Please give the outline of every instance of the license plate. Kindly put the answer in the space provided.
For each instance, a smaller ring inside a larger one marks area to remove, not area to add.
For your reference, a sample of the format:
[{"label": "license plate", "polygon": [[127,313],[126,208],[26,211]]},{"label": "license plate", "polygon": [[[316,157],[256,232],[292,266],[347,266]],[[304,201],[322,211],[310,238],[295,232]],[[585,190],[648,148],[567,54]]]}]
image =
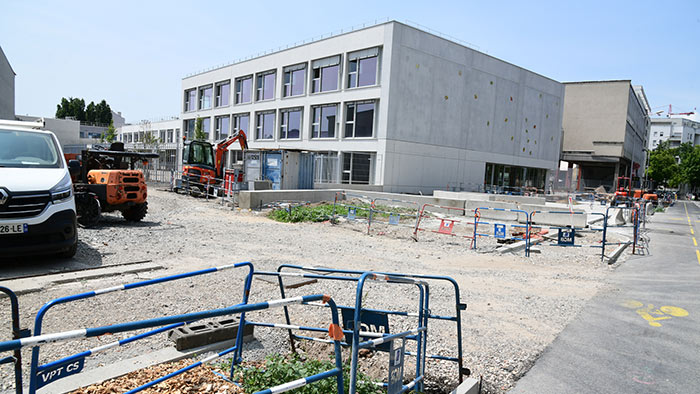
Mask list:
[{"label": "license plate", "polygon": [[28,226],[25,222],[25,224],[0,225],[0,235],[5,234],[19,234],[28,232]]}]

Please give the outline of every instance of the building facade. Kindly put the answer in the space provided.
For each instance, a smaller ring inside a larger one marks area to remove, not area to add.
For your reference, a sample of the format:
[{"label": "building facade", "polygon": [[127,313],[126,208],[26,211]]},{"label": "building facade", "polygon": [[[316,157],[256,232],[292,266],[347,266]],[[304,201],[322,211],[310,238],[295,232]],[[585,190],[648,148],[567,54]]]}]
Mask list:
[{"label": "building facade", "polygon": [[155,121],[143,121],[137,124],[125,124],[117,129],[117,140],[123,142],[126,148],[132,150],[156,152],[160,154],[160,158],[151,163],[154,169],[168,170],[175,170],[181,161],[182,137],[180,130],[181,122],[177,117],[170,117],[172,118]]},{"label": "building facade", "polygon": [[578,167],[570,188],[581,191],[590,190],[602,185],[609,191],[615,188],[618,177],[624,176],[633,178],[640,182],[646,163],[646,150],[650,123],[648,104],[641,88],[635,89],[629,80],[600,81],[564,83],[566,90],[564,102],[562,160],[568,162],[569,168]]},{"label": "building facade", "polygon": [[658,147],[660,142],[669,141],[669,147],[674,148],[678,147],[684,143],[690,143],[694,145],[700,145],[700,122],[682,117],[669,117],[665,118],[651,118],[651,124],[650,137],[648,143],[648,149],[652,150]]},{"label": "building facade", "polygon": [[248,136],[251,149],[289,149],[315,152],[315,187],[332,187],[338,184],[372,186],[389,192],[429,193],[436,189],[483,190],[485,184],[506,187],[529,186],[544,189],[548,171],[556,169],[559,158],[564,89],[560,83],[448,40],[400,23],[392,21],[248,60],[184,78],[182,82],[182,133],[192,139],[198,118],[208,139],[214,141],[229,135],[233,129],[243,129]]},{"label": "building facade", "polygon": [[0,119],[4,119],[15,120],[15,75],[16,75],[11,66],[1,47],[0,48]]}]

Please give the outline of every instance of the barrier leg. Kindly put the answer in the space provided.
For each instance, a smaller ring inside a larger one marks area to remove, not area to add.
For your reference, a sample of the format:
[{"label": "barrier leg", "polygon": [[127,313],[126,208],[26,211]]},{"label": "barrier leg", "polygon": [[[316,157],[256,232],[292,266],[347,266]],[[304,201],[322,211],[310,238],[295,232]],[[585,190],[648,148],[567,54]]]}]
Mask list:
[{"label": "barrier leg", "polygon": [[[19,305],[17,297],[13,291],[6,287],[0,286],[0,291],[6,294],[10,300],[12,321],[12,339],[20,339],[23,335],[20,325],[19,309]],[[21,349],[16,349],[13,353],[13,358],[15,378],[15,390],[16,394],[22,394],[23,387],[22,378],[22,373],[21,366],[22,368]]]}]

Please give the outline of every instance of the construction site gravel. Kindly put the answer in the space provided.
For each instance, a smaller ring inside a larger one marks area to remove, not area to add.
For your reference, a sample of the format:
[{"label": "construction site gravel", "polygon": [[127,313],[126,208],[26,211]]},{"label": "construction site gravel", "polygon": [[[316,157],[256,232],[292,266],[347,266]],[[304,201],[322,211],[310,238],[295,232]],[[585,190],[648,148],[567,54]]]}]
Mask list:
[{"label": "construction site gravel", "polygon": [[[475,377],[483,376],[485,393],[504,393],[528,370],[542,352],[606,282],[606,276],[614,267],[600,261],[600,249],[539,246],[540,252],[525,258],[522,250],[509,254],[494,253],[492,240],[483,249],[471,250],[469,240],[441,235],[421,235],[416,243],[409,228],[375,228],[369,236],[362,224],[300,223],[279,223],[268,218],[265,212],[233,210],[216,202],[150,188],[149,211],[143,223],[129,224],[117,215],[106,215],[97,227],[79,230],[80,246],[76,259],[68,264],[60,260],[21,262],[36,265],[44,272],[58,272],[67,267],[89,268],[149,260],[163,267],[159,270],[60,284],[20,296],[22,326],[29,326],[40,306],[53,298],[155,277],[250,260],[257,270],[272,271],[284,263],[345,269],[447,275],[459,282],[461,299],[468,307],[462,314],[464,363]],[[53,308],[45,320],[43,331],[47,333],[229,306],[241,301],[245,270],[232,270],[166,284],[110,294]],[[417,309],[417,293],[412,287],[371,283],[366,288],[366,307],[413,311]],[[173,345],[164,333],[90,357],[85,365],[88,370]],[[255,341],[246,345],[243,358],[252,361],[271,354],[289,352],[287,331],[256,327]],[[41,361],[50,361],[134,334],[130,333],[43,346]],[[428,393],[446,393],[457,385],[457,368],[453,362],[429,362],[427,368]],[[455,355],[456,345],[454,323],[429,323],[428,354]],[[354,286],[323,281],[291,290],[287,296],[323,293],[331,295],[340,304],[353,304]],[[454,314],[454,292],[450,287],[431,283],[431,309],[435,314]],[[328,311],[309,306],[294,306],[292,323],[326,327],[330,318]],[[386,379],[387,360],[383,354],[368,354],[360,361],[361,371],[379,379]],[[278,285],[266,281],[254,280],[250,302],[280,298]],[[249,320],[284,323],[280,309],[250,313]],[[6,365],[0,367],[0,387],[3,393],[12,391],[12,370]],[[315,356],[328,357],[332,349],[320,345],[303,347]],[[10,322],[8,299],[0,299],[0,319]],[[19,262],[3,262],[4,277],[15,275]],[[394,320],[392,326],[405,329],[415,327],[415,320]],[[10,339],[8,329],[2,328],[0,340]],[[22,352],[26,366],[31,353],[27,348]]]}]

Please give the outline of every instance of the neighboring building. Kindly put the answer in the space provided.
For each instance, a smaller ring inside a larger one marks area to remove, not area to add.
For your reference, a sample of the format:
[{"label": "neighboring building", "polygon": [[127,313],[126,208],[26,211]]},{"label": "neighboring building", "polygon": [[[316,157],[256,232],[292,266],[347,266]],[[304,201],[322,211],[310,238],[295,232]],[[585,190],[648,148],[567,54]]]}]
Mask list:
[{"label": "neighboring building", "polygon": [[230,65],[184,78],[182,82],[182,131],[192,139],[197,118],[203,118],[204,131],[212,141],[225,137],[236,127],[248,133],[251,149],[290,149],[316,152],[314,187],[331,187],[337,184],[371,185],[387,192],[429,193],[436,189],[483,190],[484,186],[509,187],[533,186],[544,190],[548,172],[557,169],[560,151],[564,87],[558,82],[451,41],[397,22],[391,21]]},{"label": "neighboring building", "polygon": [[16,119],[23,121],[35,121],[39,119],[43,119],[45,125],[43,129],[52,131],[57,137],[65,154],[78,154],[84,149],[100,142],[99,138],[89,138],[81,137],[81,130],[83,127],[79,121],[68,119],[45,118],[33,116],[17,115]]},{"label": "neighboring building", "polygon": [[663,141],[668,141],[671,148],[679,147],[681,144],[689,142],[694,145],[700,145],[700,122],[695,121],[690,119],[678,116],[664,118],[651,118],[651,125],[650,138],[648,144],[648,149],[652,150],[658,147],[659,143]]},{"label": "neighboring building", "polygon": [[617,178],[621,176],[633,177],[637,183],[641,180],[646,162],[646,148],[650,123],[647,100],[641,87],[634,88],[629,80],[615,81],[565,82],[566,91],[564,103],[562,160],[568,162],[570,169],[577,166],[577,176],[571,180],[570,188],[576,190],[591,190],[603,184],[609,192],[616,187]]},{"label": "neighboring building", "polygon": [[4,119],[15,120],[15,75],[16,75],[11,66],[1,47],[0,48],[0,119]]},{"label": "neighboring building", "polygon": [[160,153],[160,159],[154,164],[154,168],[161,169],[176,169],[180,159],[182,144],[182,136],[180,132],[181,121],[176,117],[171,117],[173,118],[156,121],[143,121],[138,124],[125,124],[117,129],[117,140],[123,142],[126,148],[141,151],[151,151]]}]

